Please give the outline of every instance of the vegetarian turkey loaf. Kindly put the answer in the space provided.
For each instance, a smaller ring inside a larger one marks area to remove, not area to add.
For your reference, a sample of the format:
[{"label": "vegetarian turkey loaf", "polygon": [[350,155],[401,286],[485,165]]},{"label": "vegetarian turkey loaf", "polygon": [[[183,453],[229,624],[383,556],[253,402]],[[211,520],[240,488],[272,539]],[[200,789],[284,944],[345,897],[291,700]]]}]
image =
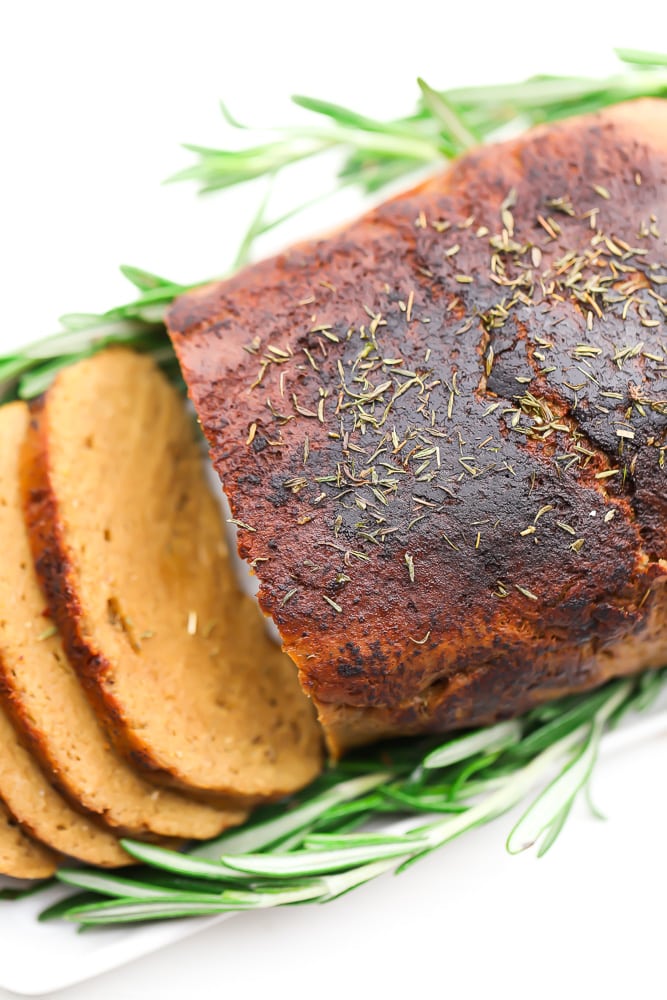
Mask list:
[{"label": "vegetarian turkey loaf", "polygon": [[[23,472],[27,520],[36,565],[68,657],[118,750],[152,779],[234,803],[247,804],[278,797],[302,787],[316,776],[322,763],[321,734],[311,705],[300,689],[293,663],[269,639],[254,601],[239,592],[229,563],[220,509],[205,480],[201,448],[194,423],[182,399],[149,359],[121,349],[108,351],[63,371],[43,398],[34,405],[24,453]],[[99,785],[99,777],[91,774],[90,785]]]},{"label": "vegetarian turkey loaf", "polygon": [[19,826],[2,801],[0,799],[0,874],[23,879],[44,879],[54,874],[57,862],[55,855],[45,847],[33,841]]},{"label": "vegetarian turkey loaf", "polygon": [[475,150],[437,177],[373,210],[332,237],[302,244],[175,302],[167,323],[185,378],[239,528],[239,550],[260,578],[259,604],[278,626],[286,650],[298,666],[302,687],[315,701],[333,753],[380,737],[448,730],[510,717],[545,699],[597,685],[611,676],[662,665],[667,659],[667,247],[667,102],[645,100],[533,131],[511,141]]},{"label": "vegetarian turkey loaf", "polygon": [[[76,806],[119,832],[140,836],[194,839],[206,839],[243,820],[247,814],[240,809],[222,810],[156,787],[140,777],[111,747],[63,650],[61,640],[49,617],[45,617],[46,605],[34,569],[22,508],[19,478],[19,457],[28,426],[28,405],[19,402],[0,408],[0,545],[3,556],[0,571],[0,694],[21,738],[50,779]],[[110,832],[99,831],[93,822],[69,809],[25,751],[18,747],[10,726],[0,709],[0,792],[17,818],[38,837],[64,853],[100,865],[121,864],[129,859]]]}]

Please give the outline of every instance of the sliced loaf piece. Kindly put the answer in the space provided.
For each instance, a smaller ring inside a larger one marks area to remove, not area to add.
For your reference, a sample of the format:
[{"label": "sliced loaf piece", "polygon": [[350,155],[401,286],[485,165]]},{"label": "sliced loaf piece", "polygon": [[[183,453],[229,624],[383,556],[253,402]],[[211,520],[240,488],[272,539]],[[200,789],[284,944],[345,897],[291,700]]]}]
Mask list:
[{"label": "sliced loaf piece", "polygon": [[0,794],[14,818],[35,838],[60,853],[90,864],[105,867],[114,867],[131,863],[131,858],[123,851],[117,838],[110,832],[103,829],[90,819],[75,811],[68,803],[50,784],[34,759],[18,742],[15,730],[4,711],[0,708]]},{"label": "sliced loaf piece", "polygon": [[36,565],[69,656],[116,745],[158,779],[183,788],[250,801],[275,799],[308,784],[321,769],[321,734],[310,703],[300,689],[293,663],[269,640],[254,602],[240,593],[230,565],[218,506],[205,481],[200,444],[182,399],[148,358],[115,348],[66,369],[33,409],[24,465],[26,512]]},{"label": "sliced loaf piece", "polygon": [[[26,404],[16,403],[0,408],[0,453],[4,457],[0,471],[0,549],[3,554],[0,577],[0,689],[4,692],[7,708],[22,738],[62,792],[83,810],[96,815],[107,825],[132,835],[205,840],[244,820],[246,813],[240,809],[222,810],[155,787],[143,779],[111,748],[66,657],[51,618],[45,617],[46,605],[34,569],[20,500],[19,479],[19,453],[29,423]],[[44,816],[39,830],[29,822],[25,807],[19,808],[16,788],[11,800],[12,811],[45,841]],[[105,836],[107,854],[105,864],[118,854],[110,834]],[[4,765],[9,766],[7,742]],[[10,794],[0,787],[0,794]]]},{"label": "sliced loaf piece", "polygon": [[25,834],[0,799],[0,874],[21,879],[44,879],[53,875],[57,867],[56,856],[46,848],[38,844]]}]

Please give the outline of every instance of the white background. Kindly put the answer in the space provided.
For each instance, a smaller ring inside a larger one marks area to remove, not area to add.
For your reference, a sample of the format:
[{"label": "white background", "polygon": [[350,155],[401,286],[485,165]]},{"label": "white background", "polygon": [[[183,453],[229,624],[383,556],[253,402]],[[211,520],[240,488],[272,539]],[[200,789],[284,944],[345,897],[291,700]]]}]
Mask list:
[{"label": "white background", "polygon": [[[24,2],[3,5],[0,17],[0,279],[2,290],[0,351],[53,332],[63,311],[99,311],[132,295],[115,268],[124,261],[187,282],[224,272],[261,190],[197,199],[191,185],[161,186],[160,181],[190,161],[178,143],[222,144],[239,141],[223,124],[216,101],[223,96],[238,117],[255,125],[304,120],[287,100],[294,91],[324,97],[372,114],[395,116],[413,108],[418,73],[436,87],[517,79],[536,72],[601,74],[613,70],[612,45],[667,49],[667,18],[659,4],[576,4],[385,3],[339,0],[336,4],[236,2]],[[247,915],[61,995],[65,998],[265,997],[511,997],[664,997],[667,992],[664,952],[666,874],[664,776],[667,765],[667,738],[606,760],[597,779],[597,798],[611,818],[605,825],[580,815],[548,859],[508,859],[501,848],[508,823],[474,834],[395,880],[386,879],[330,906]],[[318,209],[291,226],[290,236],[331,224],[358,207],[349,196],[332,209]],[[314,194],[330,185],[313,167],[300,173],[290,190]]]}]

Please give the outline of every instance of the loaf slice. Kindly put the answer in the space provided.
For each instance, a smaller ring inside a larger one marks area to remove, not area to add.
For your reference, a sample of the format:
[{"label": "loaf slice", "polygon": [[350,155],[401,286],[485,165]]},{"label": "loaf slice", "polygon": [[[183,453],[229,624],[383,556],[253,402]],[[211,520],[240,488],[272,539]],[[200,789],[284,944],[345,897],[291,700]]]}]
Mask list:
[{"label": "loaf slice", "polygon": [[25,453],[26,511],[36,564],[68,654],[116,745],[157,779],[188,789],[250,801],[274,799],[306,785],[321,768],[321,738],[311,705],[299,686],[294,665],[269,639],[254,603],[239,591],[229,561],[219,508],[205,481],[200,442],[182,399],[148,358],[116,348],[65,370],[34,408]]},{"label": "loaf slice", "polygon": [[[19,453],[28,425],[27,405],[16,403],[0,408],[0,453],[4,457],[0,469],[0,550],[3,554],[0,575],[0,686],[4,693],[7,708],[21,736],[61,791],[80,807],[102,819],[105,824],[126,833],[202,840],[244,820],[246,813],[240,809],[222,810],[155,787],[138,776],[111,748],[66,657],[51,620],[45,616],[46,601],[41,592],[34,569],[20,501],[19,478]],[[11,798],[11,810],[43,839],[48,840],[42,815],[39,830],[28,819],[25,805],[19,808],[17,787]],[[111,863],[114,855],[121,860],[111,834],[96,837],[101,850],[103,836],[106,844],[106,862],[100,853],[98,864]],[[6,746],[0,770],[18,767],[19,761],[9,762],[10,736],[5,740],[0,732],[0,746]],[[53,820],[56,796],[53,791],[48,812]],[[28,763],[21,757],[21,767],[27,773]],[[85,843],[80,819],[81,851]],[[32,791],[34,796],[36,779],[33,772]],[[71,838],[68,853],[74,853]],[[9,797],[6,787],[0,793]]]},{"label": "loaf slice", "polygon": [[0,799],[0,874],[22,879],[43,879],[52,876],[56,869],[56,856],[46,848],[34,842],[28,835],[24,833]]},{"label": "loaf slice", "polygon": [[0,709],[0,794],[15,819],[35,838],[60,853],[94,865],[112,867],[131,863],[131,859],[122,849],[117,838],[110,832],[99,827],[90,819],[76,812],[50,784],[33,758],[18,742],[15,730],[4,711]]}]

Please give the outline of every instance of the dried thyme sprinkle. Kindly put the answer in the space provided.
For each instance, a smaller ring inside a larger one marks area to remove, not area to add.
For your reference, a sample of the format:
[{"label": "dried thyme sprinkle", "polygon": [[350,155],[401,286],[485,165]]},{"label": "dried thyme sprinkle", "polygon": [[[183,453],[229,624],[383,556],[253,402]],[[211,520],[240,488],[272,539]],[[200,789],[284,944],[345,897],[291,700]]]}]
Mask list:
[{"label": "dried thyme sprinkle", "polygon": [[[484,397],[486,383],[483,378],[474,387],[457,372],[443,372],[437,349],[420,347],[414,356],[398,332],[397,318],[421,323],[433,317],[414,317],[415,297],[428,287],[418,276],[437,282],[448,271],[453,285],[442,310],[451,336],[463,337],[461,352],[475,341],[482,375],[490,377],[498,360],[494,331],[502,329],[517,307],[554,306],[571,303],[579,313],[577,343],[558,346],[577,363],[561,367],[549,364],[554,342],[529,330],[532,347],[524,372],[508,374],[520,387],[510,400],[487,402],[484,417],[498,411],[495,421],[520,435],[519,442],[545,442],[561,479],[574,466],[589,470],[601,481],[623,473],[622,486],[637,462],[625,444],[640,436],[635,424],[652,410],[667,413],[667,401],[649,401],[629,383],[627,393],[607,390],[604,364],[631,372],[639,356],[667,370],[667,347],[650,342],[604,347],[586,341],[609,310],[632,323],[631,330],[661,328],[667,313],[667,302],[659,291],[667,276],[657,272],[662,265],[641,263],[648,249],[630,243],[657,237],[657,218],[640,219],[638,236],[631,242],[605,230],[599,205],[580,213],[567,193],[545,199],[527,239],[521,231],[525,222],[514,209],[518,193],[511,191],[501,204],[493,231],[468,220],[431,220],[421,211],[416,222],[439,247],[439,267],[416,266],[419,284],[398,286],[385,282],[359,306],[364,322],[313,314],[303,327],[313,336],[305,349],[299,344],[298,359],[288,346],[266,345],[261,354],[259,380],[279,382],[286,413],[266,402],[279,426],[292,419],[318,419],[327,438],[339,442],[339,460],[321,476],[292,478],[283,485],[294,494],[306,491],[309,508],[332,498],[337,504],[330,517],[333,538],[343,538],[343,509],[355,513],[344,525],[373,547],[414,529],[424,518],[445,512],[443,506],[412,496],[417,507],[391,507],[410,482],[427,483],[456,501],[460,484],[498,469],[517,475],[508,461],[483,461],[502,448],[492,433],[465,442],[460,431],[473,391]],[[607,416],[628,465],[599,471],[600,451],[589,447],[574,413],[580,405]],[[469,289],[452,290],[473,283],[473,274],[451,272],[467,269],[467,239],[484,240],[476,252],[488,245],[490,279],[499,290],[481,316],[468,302]],[[537,541],[539,519],[557,507],[546,503],[519,535]],[[576,224],[584,241],[554,247],[548,242],[569,233]],[[556,520],[558,528],[573,537],[574,552],[585,543],[570,524]],[[314,459],[312,432],[303,438],[303,465]],[[664,468],[667,448],[649,437],[647,444],[658,450],[657,462]],[[414,581],[414,557],[403,553],[410,580]],[[321,372],[332,368],[340,376],[334,387]],[[600,185],[590,186],[605,201],[612,196]],[[481,530],[465,540],[480,549]],[[455,553],[459,546],[442,532],[443,539]],[[558,370],[558,384],[542,388]],[[346,567],[354,556],[341,546]],[[575,396],[561,399],[562,384]],[[537,599],[526,587],[516,587],[525,596]],[[393,337],[383,343],[383,331],[387,326]],[[315,516],[309,513],[297,519],[301,524]],[[434,352],[438,360],[430,371]]]}]

